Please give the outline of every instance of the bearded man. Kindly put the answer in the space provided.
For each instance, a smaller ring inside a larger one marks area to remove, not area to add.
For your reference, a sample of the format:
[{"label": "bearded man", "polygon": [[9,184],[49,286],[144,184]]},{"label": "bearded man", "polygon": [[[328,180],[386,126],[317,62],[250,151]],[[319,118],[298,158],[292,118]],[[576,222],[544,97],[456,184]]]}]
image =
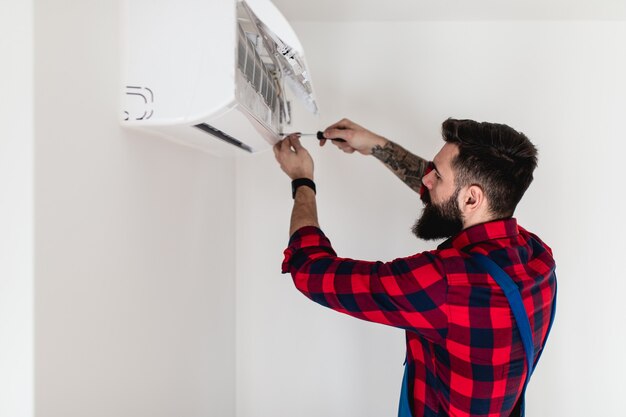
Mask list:
[{"label": "bearded man", "polygon": [[406,362],[398,412],[399,416],[520,416],[524,414],[524,395],[527,384],[545,345],[554,316],[556,301],[555,262],[550,248],[535,235],[521,227],[513,216],[516,207],[532,181],[537,162],[537,150],[525,135],[504,124],[448,119],[442,124],[443,146],[431,162],[414,155],[395,143],[345,119],[326,129],[322,135],[346,153],[356,152],[376,157],[419,195],[426,206],[413,228],[414,235],[425,240],[446,239],[437,249],[386,262],[373,262],[339,258],[318,223],[312,157],[300,143],[298,134],[289,135],[274,146],[275,156],[284,172],[291,178],[294,203],[291,219],[290,238],[282,268],[283,273],[290,273],[297,289],[310,299],[328,308],[365,320],[406,329]]}]

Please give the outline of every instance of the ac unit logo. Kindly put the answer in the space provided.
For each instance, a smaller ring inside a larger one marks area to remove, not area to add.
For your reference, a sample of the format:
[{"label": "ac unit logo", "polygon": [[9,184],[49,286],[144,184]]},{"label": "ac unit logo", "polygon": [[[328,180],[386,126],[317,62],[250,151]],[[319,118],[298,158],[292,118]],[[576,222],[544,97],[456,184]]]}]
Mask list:
[{"label": "ac unit logo", "polygon": [[124,110],[124,121],[133,120],[145,120],[150,119],[153,115],[154,93],[149,87],[130,86],[126,86],[126,95],[127,99],[126,102],[128,110]]}]

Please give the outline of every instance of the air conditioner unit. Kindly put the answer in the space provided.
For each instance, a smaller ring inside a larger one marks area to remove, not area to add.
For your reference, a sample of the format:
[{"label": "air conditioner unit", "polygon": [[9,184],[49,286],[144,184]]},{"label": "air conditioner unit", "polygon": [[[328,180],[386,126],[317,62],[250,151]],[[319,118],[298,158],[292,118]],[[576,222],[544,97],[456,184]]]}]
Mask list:
[{"label": "air conditioner unit", "polygon": [[146,128],[178,142],[220,155],[234,154],[237,148],[248,153],[266,149],[276,142],[291,120],[290,99],[284,90],[288,84],[292,95],[298,97],[311,112],[317,113],[317,107],[301,44],[288,22],[269,0],[123,0],[123,67],[122,122],[124,126]]}]

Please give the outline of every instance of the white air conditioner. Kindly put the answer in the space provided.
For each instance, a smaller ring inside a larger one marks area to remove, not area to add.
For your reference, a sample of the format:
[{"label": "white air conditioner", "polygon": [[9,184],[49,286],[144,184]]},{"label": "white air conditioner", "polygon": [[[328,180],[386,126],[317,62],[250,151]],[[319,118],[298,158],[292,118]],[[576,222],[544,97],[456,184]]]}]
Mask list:
[{"label": "white air conditioner", "polygon": [[288,22],[269,0],[123,0],[123,90],[122,99],[123,125],[149,129],[178,142],[220,155],[233,154],[237,148],[251,153],[268,148],[280,139],[280,135],[291,120],[291,109],[285,89],[286,84],[311,112],[317,113],[317,107],[301,44]]}]

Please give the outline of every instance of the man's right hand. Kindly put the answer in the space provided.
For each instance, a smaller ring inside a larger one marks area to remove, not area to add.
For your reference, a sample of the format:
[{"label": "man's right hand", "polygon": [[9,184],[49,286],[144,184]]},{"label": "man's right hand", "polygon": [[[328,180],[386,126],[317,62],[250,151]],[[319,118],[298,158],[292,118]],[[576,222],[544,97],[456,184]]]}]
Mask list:
[{"label": "man's right hand", "polygon": [[334,139],[336,138],[343,139],[347,142],[332,141],[335,146],[347,153],[352,153],[356,151],[364,155],[370,155],[373,148],[378,145],[384,147],[388,141],[383,137],[374,133],[347,119],[342,120],[330,126],[323,132],[325,139],[320,141],[320,146],[324,146],[326,140]]}]

